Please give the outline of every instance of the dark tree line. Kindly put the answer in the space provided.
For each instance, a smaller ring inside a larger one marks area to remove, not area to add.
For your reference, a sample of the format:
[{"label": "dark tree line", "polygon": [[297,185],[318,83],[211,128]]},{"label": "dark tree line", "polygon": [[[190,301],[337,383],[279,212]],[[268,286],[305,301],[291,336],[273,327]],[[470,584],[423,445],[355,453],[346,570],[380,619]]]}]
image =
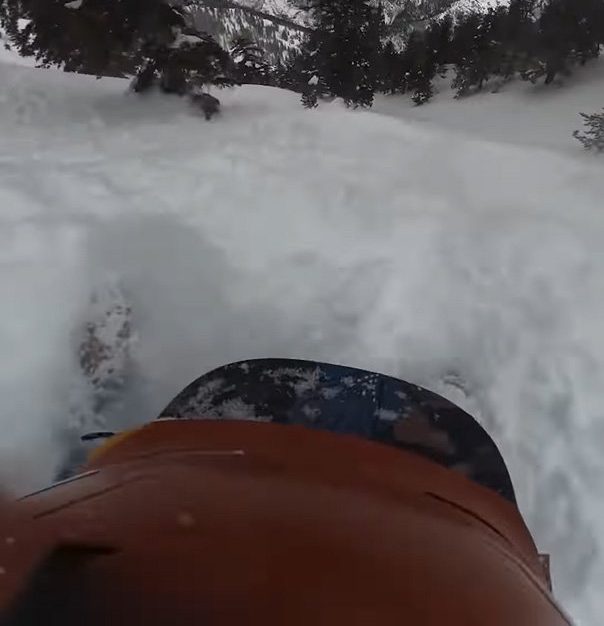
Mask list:
[{"label": "dark tree line", "polygon": [[412,32],[404,50],[398,54],[391,49],[384,49],[383,91],[394,93],[410,93],[418,104],[431,98],[433,78],[447,67],[453,68],[454,76],[452,84],[459,97],[480,90],[493,78],[506,81],[515,76],[534,82],[541,80],[550,85],[557,77],[570,74],[573,67],[598,56],[604,40],[604,0],[512,0],[509,7],[500,7],[481,14],[473,13],[460,17],[455,25],[447,18],[434,22],[425,30]]},{"label": "dark tree line", "polygon": [[372,8],[363,0],[312,0],[311,6],[318,29],[296,62],[298,66],[297,89],[302,92],[304,105],[315,106],[318,97],[326,95],[342,97],[349,105],[371,106],[374,91],[409,94],[416,104],[423,104],[433,96],[435,78],[452,71],[452,85],[458,96],[463,96],[481,89],[495,78],[500,85],[516,76],[526,81],[551,83],[561,76],[568,76],[574,67],[598,56],[604,41],[604,0],[511,0],[510,6],[494,8],[484,13],[470,13],[453,19],[449,16],[430,22],[426,28],[412,30],[401,52],[390,42],[383,44],[383,21],[380,8]]},{"label": "dark tree line", "polygon": [[308,78],[304,92],[305,104],[312,106],[316,101],[316,96],[325,94],[343,99],[348,105],[359,106],[371,106],[379,79],[379,66],[382,49],[381,39],[383,34],[384,22],[382,9],[371,6],[367,0],[312,0],[309,6],[315,25],[316,30],[311,34],[303,50],[305,61],[305,74]]},{"label": "dark tree line", "polygon": [[140,93],[156,88],[167,93],[190,96],[197,104],[209,101],[200,97],[209,85],[225,86],[248,83],[278,86],[300,92],[304,106],[313,107],[324,97],[339,97],[351,106],[372,106],[375,92],[407,94],[419,105],[433,97],[435,77],[453,71],[453,86],[459,97],[481,89],[494,78],[503,83],[516,75],[525,80],[550,82],[571,72],[573,67],[599,55],[604,39],[604,0],[511,0],[511,5],[452,19],[448,17],[430,22],[427,27],[411,32],[402,51],[386,40],[383,8],[368,0],[304,0],[305,7],[312,13],[315,27],[298,54],[273,67],[267,62],[263,50],[251,40],[239,37],[225,50],[211,35],[194,30],[185,13],[165,0],[0,0],[0,23],[12,45],[25,55],[33,55],[42,66],[58,65],[71,72],[133,77],[133,88]]}]

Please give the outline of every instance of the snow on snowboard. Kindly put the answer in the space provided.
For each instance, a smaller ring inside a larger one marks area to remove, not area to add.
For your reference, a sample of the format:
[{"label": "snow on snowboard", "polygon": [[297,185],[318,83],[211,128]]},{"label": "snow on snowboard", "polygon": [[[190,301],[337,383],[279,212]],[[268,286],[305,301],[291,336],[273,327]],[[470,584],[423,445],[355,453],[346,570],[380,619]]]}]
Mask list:
[{"label": "snow on snowboard", "polygon": [[495,443],[474,418],[444,398],[416,385],[384,375],[352,368],[309,361],[276,359],[260,359],[226,365],[200,377],[178,394],[160,414],[159,419],[183,419],[250,420],[303,426],[357,436],[421,454],[442,465],[459,472],[515,503],[513,486],[504,461]]}]

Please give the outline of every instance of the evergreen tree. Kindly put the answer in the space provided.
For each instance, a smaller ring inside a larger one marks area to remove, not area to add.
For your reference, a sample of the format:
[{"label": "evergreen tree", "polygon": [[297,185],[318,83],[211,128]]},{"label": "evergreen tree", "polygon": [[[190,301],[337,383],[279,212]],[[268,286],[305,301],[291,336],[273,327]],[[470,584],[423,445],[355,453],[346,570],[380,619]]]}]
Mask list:
[{"label": "evergreen tree", "polygon": [[429,25],[425,30],[415,29],[409,35],[405,48],[399,58],[402,76],[400,89],[402,93],[409,92],[413,101],[420,106],[432,98],[434,94],[434,80],[437,74],[445,76],[447,65],[454,59],[452,46],[453,30],[453,19],[448,16]]},{"label": "evergreen tree", "polygon": [[[314,64],[308,53],[302,51],[292,55],[287,61],[278,63],[273,73],[274,84],[278,87],[294,91],[301,94],[308,84],[309,79],[313,76],[312,69]],[[308,46],[302,46],[306,49]]]},{"label": "evergreen tree", "polygon": [[583,118],[586,129],[583,134],[576,130],[572,135],[579,140],[587,150],[596,150],[599,152],[604,152],[604,112],[601,113],[588,115],[583,113],[580,114]]},{"label": "evergreen tree", "polygon": [[418,105],[424,104],[431,99],[434,93],[433,81],[437,71],[437,61],[433,50],[428,48],[426,34],[416,30],[411,33],[401,59],[403,70],[403,78],[402,93],[409,92],[413,101]]},{"label": "evergreen tree", "polygon": [[271,68],[265,57],[264,51],[249,38],[241,36],[236,38],[232,43],[230,50],[230,54],[233,60],[234,76],[235,80],[240,84],[269,84],[271,80]]},{"label": "evergreen tree", "polygon": [[453,19],[449,14],[445,17],[432,23],[428,28],[425,35],[426,43],[426,47],[429,54],[433,56],[439,74],[444,74],[446,65],[451,62],[451,52],[453,33]]},{"label": "evergreen tree", "polygon": [[396,93],[401,89],[403,78],[403,72],[401,56],[396,50],[392,41],[388,41],[384,47],[381,55],[380,70],[381,77],[380,84],[381,91],[385,93],[392,94]]},{"label": "evergreen tree", "polygon": [[570,58],[572,50],[572,27],[569,21],[571,17],[568,10],[570,6],[567,0],[550,0],[544,9],[539,22],[539,42],[540,46],[539,55],[539,67],[540,71],[533,72],[533,80],[541,74],[545,74],[545,83],[550,84],[558,74],[568,75]]},{"label": "evergreen tree", "polygon": [[572,44],[574,61],[583,65],[589,60],[599,56],[600,46],[604,41],[604,2],[600,0],[577,0],[571,3],[565,0],[566,14],[569,20],[570,37]]},{"label": "evergreen tree", "polygon": [[[22,55],[34,55],[42,66],[57,65],[68,71],[91,73],[101,76],[109,74],[134,74],[132,88],[138,92],[144,92],[156,86],[166,93],[195,96],[201,94],[207,85],[225,86],[235,84],[237,77],[229,55],[211,36],[188,29],[183,14],[164,0],[77,0],[67,3],[63,0],[3,0],[2,23]],[[217,106],[207,98],[196,98],[206,113]],[[20,28],[22,20],[26,20],[25,28]]]},{"label": "evergreen tree", "polygon": [[549,0],[544,4],[538,23],[538,43],[533,64],[523,77],[534,81],[544,76],[546,85],[552,83],[558,75],[570,75],[572,66],[578,63],[583,64],[600,54],[600,46],[604,41],[604,6],[601,0]]},{"label": "evergreen tree", "polygon": [[455,32],[453,43],[456,55],[456,75],[451,86],[457,91],[458,97],[468,94],[473,89],[480,90],[493,74],[500,74],[502,66],[502,42],[503,26],[505,19],[505,9],[491,10],[484,15],[476,14],[470,14],[461,22]]},{"label": "evergreen tree", "polygon": [[301,102],[304,107],[308,109],[316,108],[318,105],[318,91],[314,84],[309,84],[304,87],[302,91]]},{"label": "evergreen tree", "polygon": [[501,57],[501,77],[507,81],[517,74],[523,75],[530,67],[536,54],[536,47],[538,36],[536,20],[534,14],[537,0],[511,0],[510,5],[503,26],[503,31]]},{"label": "evergreen tree", "polygon": [[501,76],[506,72],[507,58],[507,48],[509,44],[509,7],[498,7],[489,10],[483,17],[483,65],[488,78],[492,76]]},{"label": "evergreen tree", "polygon": [[141,49],[141,62],[132,86],[133,90],[140,93],[145,92],[156,85],[165,93],[180,95],[195,95],[203,92],[208,85],[224,87],[236,84],[231,57],[211,36],[184,29],[168,44],[151,38]]},{"label": "evergreen tree", "polygon": [[371,106],[378,81],[378,60],[381,49],[381,33],[383,25],[383,13],[381,7],[376,9],[366,0],[312,0],[310,8],[317,28],[309,38],[306,54],[312,65],[311,72],[319,78],[317,89],[343,99],[348,105],[359,106]]},{"label": "evergreen tree", "polygon": [[162,0],[78,0],[67,2],[63,0],[5,0],[2,15],[2,25],[11,41],[22,55],[35,57],[41,66],[58,65],[66,70],[100,75],[110,73],[117,74],[124,73],[134,63],[132,56],[139,42],[148,35],[168,41],[173,37],[171,29],[184,27],[184,20],[181,14]]}]

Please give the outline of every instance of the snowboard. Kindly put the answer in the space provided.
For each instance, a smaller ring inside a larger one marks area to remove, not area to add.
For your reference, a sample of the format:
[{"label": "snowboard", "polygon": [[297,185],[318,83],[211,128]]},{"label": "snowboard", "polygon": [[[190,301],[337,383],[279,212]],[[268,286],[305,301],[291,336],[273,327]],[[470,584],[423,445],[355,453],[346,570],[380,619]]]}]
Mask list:
[{"label": "snowboard", "polygon": [[356,436],[419,454],[443,466],[463,474],[481,485],[498,493],[512,503],[516,503],[513,486],[503,458],[492,439],[473,417],[441,396],[408,382],[376,373],[337,365],[309,361],[278,359],[259,359],[226,365],[198,378],[177,395],[159,415],[157,419],[188,419],[247,420],[303,426]]}]

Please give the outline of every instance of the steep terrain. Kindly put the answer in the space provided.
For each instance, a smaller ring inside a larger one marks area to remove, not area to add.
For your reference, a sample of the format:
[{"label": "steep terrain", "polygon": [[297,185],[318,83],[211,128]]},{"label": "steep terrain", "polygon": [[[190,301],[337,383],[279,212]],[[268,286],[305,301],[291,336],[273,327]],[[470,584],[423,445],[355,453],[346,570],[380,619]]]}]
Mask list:
[{"label": "steep terrain", "polygon": [[[224,46],[228,44],[234,36],[244,34],[256,41],[267,51],[272,61],[286,58],[290,52],[299,48],[304,36],[303,28],[312,26],[312,22],[305,8],[306,0],[193,0],[186,2],[198,26],[215,34]],[[414,25],[425,25],[434,19],[438,19],[448,14],[455,16],[472,11],[484,11],[491,7],[508,4],[509,0],[387,0],[381,3],[385,10],[389,36],[401,47],[406,35]],[[279,21],[275,21],[266,16],[276,16]]]},{"label": "steep terrain", "polygon": [[601,105],[602,64],[587,66],[574,85],[572,106],[562,87],[547,100],[541,90],[508,92],[451,103],[444,91],[434,104],[411,110],[398,98],[381,100],[375,111],[347,111],[337,101],[310,112],[302,109],[295,94],[257,86],[222,92],[224,114],[208,124],[180,98],[127,95],[127,82],[5,65],[0,65],[0,346],[0,425],[0,474],[3,484],[20,491],[49,482],[65,454],[65,438],[102,424],[117,430],[152,419],[175,393],[201,373],[229,361],[264,356],[293,357],[338,362],[395,375],[442,392],[475,414],[498,442],[510,466],[522,508],[542,550],[552,552],[555,590],[582,626],[598,626],[603,612],[604,564],[604,463],[601,451],[604,374],[604,258],[601,251],[604,232],[602,164],[570,138],[571,109],[597,110]]}]

